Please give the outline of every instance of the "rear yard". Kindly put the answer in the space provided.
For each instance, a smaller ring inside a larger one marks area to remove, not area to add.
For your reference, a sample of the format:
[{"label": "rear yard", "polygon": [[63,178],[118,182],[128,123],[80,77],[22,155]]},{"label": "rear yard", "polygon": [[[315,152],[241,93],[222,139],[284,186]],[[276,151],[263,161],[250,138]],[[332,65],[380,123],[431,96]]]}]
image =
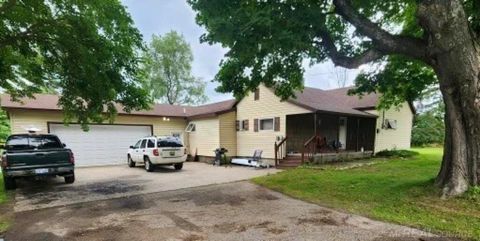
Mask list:
[{"label": "rear yard", "polygon": [[374,164],[349,169],[337,168],[340,166],[329,166],[322,168],[307,167],[290,170],[273,175],[255,178],[253,182],[297,198],[318,204],[377,219],[420,228],[440,234],[468,239],[480,240],[480,193],[478,189],[462,197],[445,200],[439,199],[439,190],[433,187],[433,183],[441,162],[442,150],[438,148],[416,149],[421,155],[406,159],[374,160]]}]

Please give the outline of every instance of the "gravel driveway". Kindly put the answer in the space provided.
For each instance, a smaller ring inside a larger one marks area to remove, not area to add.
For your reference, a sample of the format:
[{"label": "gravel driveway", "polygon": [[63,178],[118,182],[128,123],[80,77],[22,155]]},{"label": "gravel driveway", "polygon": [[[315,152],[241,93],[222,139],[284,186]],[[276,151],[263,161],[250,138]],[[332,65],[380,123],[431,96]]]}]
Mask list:
[{"label": "gravel driveway", "polygon": [[174,170],[173,167],[160,167],[156,168],[155,172],[148,173],[141,167],[130,168],[125,165],[79,168],[75,170],[76,176],[76,180],[74,184],[65,184],[62,178],[49,179],[36,181],[24,180],[19,180],[19,187],[16,191],[15,206],[15,211],[23,211],[51,207],[67,205],[76,203],[130,196],[133,195],[180,189],[185,188],[244,180],[259,176],[270,174],[278,172],[276,169],[258,169],[240,166],[222,167],[214,166],[203,163],[193,162],[185,162],[182,170],[178,171]]},{"label": "gravel driveway", "polygon": [[64,206],[17,212],[14,225],[5,236],[6,240],[123,240],[182,240],[186,241],[201,240],[365,240],[385,241],[402,240],[446,240],[418,230],[371,220],[363,217],[346,214],[294,199],[244,181],[225,184],[214,185],[104,200],[80,203]]}]

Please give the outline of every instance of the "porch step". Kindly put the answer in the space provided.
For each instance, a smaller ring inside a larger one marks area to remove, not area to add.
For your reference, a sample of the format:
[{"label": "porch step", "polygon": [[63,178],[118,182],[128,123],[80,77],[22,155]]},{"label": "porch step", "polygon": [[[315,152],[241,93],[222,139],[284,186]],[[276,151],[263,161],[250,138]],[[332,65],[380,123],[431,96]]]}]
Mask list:
[{"label": "porch step", "polygon": [[287,155],[287,157],[279,162],[278,168],[283,169],[294,168],[300,166],[302,163],[301,158],[295,157],[288,157]]}]

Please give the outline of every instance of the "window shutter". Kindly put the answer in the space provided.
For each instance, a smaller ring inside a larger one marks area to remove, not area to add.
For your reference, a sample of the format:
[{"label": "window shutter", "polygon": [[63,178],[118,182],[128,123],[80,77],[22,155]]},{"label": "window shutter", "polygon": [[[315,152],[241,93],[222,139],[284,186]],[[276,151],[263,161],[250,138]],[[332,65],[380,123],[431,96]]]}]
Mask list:
[{"label": "window shutter", "polygon": [[236,120],[236,131],[239,131],[240,129],[240,121],[238,120]]},{"label": "window shutter", "polygon": [[243,127],[245,131],[248,131],[249,129],[249,120],[247,119],[248,120],[243,120]]},{"label": "window shutter", "polygon": [[258,132],[258,119],[254,119],[254,132]]},{"label": "window shutter", "polygon": [[254,94],[254,100],[259,100],[259,89],[257,89],[259,88],[255,89]]},{"label": "window shutter", "polygon": [[274,120],[274,131],[280,131],[280,117],[275,117]]}]

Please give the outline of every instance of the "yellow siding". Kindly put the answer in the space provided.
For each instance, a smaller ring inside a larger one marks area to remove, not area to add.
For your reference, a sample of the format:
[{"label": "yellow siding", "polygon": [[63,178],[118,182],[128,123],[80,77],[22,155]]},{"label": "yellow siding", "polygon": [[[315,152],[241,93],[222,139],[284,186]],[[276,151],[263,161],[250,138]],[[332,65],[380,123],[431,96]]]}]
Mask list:
[{"label": "yellow siding", "polygon": [[195,123],[196,127],[195,131],[189,133],[189,139],[190,147],[189,145],[190,152],[193,156],[196,153],[201,156],[214,156],[214,150],[219,147],[220,140],[219,129],[219,121],[218,117],[213,117],[211,118],[202,119],[196,120],[192,120],[191,123]]},{"label": "yellow siding", "polygon": [[[376,128],[381,131],[376,133],[375,144],[375,152],[377,152],[388,149],[406,149],[410,148],[411,135],[413,116],[413,114],[407,102],[403,104],[403,105],[397,108],[392,108],[388,110],[385,110],[385,115],[383,118],[383,111],[372,110],[367,112],[378,115]],[[397,120],[397,129],[382,129],[382,120],[387,119]]]},{"label": "yellow siding", "polygon": [[[259,149],[263,150],[262,158],[274,158],[274,143],[277,139],[277,137],[284,137],[286,134],[285,130],[286,124],[286,115],[305,113],[310,113],[311,111],[288,102],[281,102],[279,98],[273,93],[273,91],[262,85],[259,88],[259,100],[254,101],[254,95],[250,94],[242,99],[237,106],[237,120],[241,121],[248,119],[249,121],[249,131],[237,131],[237,156],[252,156],[255,149]],[[274,117],[280,117],[280,131],[276,132],[272,130],[254,132],[254,119],[271,118]]]},{"label": "yellow siding", "polygon": [[219,115],[219,120],[220,142],[220,146],[226,148],[228,151],[227,156],[231,157],[236,156],[237,143],[236,142],[236,111],[232,111],[227,113]]},{"label": "yellow siding", "polygon": [[[41,129],[40,133],[47,133],[48,129],[47,122],[63,122],[63,116],[62,112],[56,111],[28,110],[22,110],[9,110],[12,134],[19,133],[25,133],[25,128],[34,127]],[[153,125],[153,129],[154,135],[170,135],[174,132],[179,133],[184,137],[186,137],[184,131],[186,124],[186,120],[182,118],[170,118],[170,121],[165,121],[160,117],[137,116],[129,115],[118,115],[115,120],[114,124],[138,124]],[[187,144],[187,140],[183,141]]]}]

